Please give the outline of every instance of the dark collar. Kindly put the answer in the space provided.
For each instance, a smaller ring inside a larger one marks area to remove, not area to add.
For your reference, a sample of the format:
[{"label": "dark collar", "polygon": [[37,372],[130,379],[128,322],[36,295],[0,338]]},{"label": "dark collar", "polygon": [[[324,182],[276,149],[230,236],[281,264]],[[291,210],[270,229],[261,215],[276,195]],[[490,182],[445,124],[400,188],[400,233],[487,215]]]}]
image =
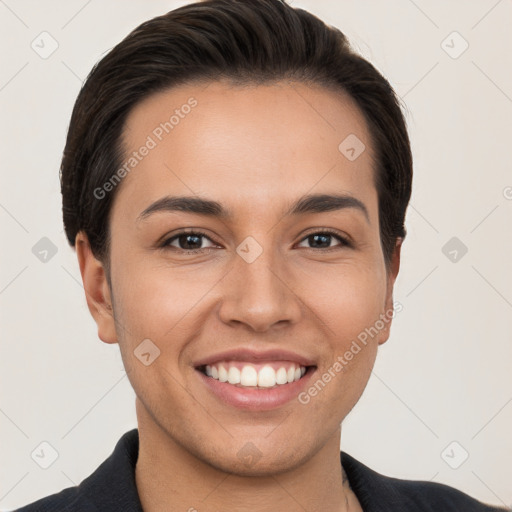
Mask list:
[{"label": "dark collar", "polygon": [[94,505],[98,512],[112,511],[135,512],[143,512],[142,506],[137,491],[135,480],[135,468],[138,456],[139,442],[138,429],[136,428],[125,433],[118,441],[111,455],[88,477],[79,484],[79,494],[83,493],[83,497],[87,497],[88,505]]},{"label": "dark collar", "polygon": [[[439,483],[404,480],[384,476],[372,470],[345,452],[340,452],[341,461],[351,487],[365,512],[434,512],[443,511],[488,512],[499,510],[485,505],[455,489]],[[96,471],[82,482],[77,490],[79,495],[87,498],[87,510],[103,512],[107,510],[119,510],[125,512],[143,512],[135,482],[135,468],[138,456],[139,443],[138,428],[125,433],[118,441],[112,454],[98,467]]]}]

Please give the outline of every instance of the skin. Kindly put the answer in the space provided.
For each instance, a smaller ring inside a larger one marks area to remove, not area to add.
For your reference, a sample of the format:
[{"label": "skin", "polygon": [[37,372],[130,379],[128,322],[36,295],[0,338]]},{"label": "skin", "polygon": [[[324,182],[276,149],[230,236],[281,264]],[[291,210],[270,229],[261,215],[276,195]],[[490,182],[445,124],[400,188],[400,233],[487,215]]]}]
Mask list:
[{"label": "skin", "polygon": [[[102,342],[119,344],[125,368],[135,392],[140,446],[135,478],[144,511],[176,510],[321,511],[362,510],[343,477],[339,454],[341,423],[360,397],[368,381],[379,346],[388,339],[391,321],[306,405],[296,400],[267,412],[243,411],[219,401],[203,384],[193,366],[200,358],[237,347],[290,349],[316,361],[318,377],[326,372],[360,334],[393,307],[393,287],[399,268],[401,240],[397,242],[391,266],[387,272],[380,242],[377,193],[375,188],[373,150],[368,128],[358,108],[348,96],[316,86],[284,82],[272,85],[241,87],[224,82],[185,85],[149,96],[132,110],[125,125],[124,140],[127,154],[139,148],[156,127],[193,95],[199,104],[123,179],[113,204],[110,221],[111,242],[109,286],[104,265],[92,255],[85,233],[78,233],[76,248],[88,304]],[[218,201],[236,214],[231,220],[183,212],[157,212],[140,221],[137,217],[153,202],[167,195],[194,195]],[[294,200],[308,193],[348,193],[364,203],[369,216],[354,208],[289,217],[283,214]],[[355,161],[349,161],[337,147],[352,132],[367,148]],[[159,348],[160,356],[149,366],[142,365],[133,352],[148,337]],[[210,237],[191,241],[174,239],[171,247],[161,248],[157,244],[185,228],[199,228]],[[251,264],[239,256],[235,249],[250,235],[264,250]],[[307,237],[329,228],[353,240],[349,247],[334,236],[319,245]],[[237,454],[250,441],[261,454],[257,463],[247,466]],[[202,244],[204,253],[185,252]]]}]

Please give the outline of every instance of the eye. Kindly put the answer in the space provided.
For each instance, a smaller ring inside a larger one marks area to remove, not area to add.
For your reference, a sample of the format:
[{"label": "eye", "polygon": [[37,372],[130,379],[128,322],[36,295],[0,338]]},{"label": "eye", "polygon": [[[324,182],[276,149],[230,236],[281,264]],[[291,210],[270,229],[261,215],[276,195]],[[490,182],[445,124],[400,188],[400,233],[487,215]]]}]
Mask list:
[{"label": "eye", "polygon": [[[216,246],[207,235],[200,231],[183,231],[164,241],[161,246],[163,248],[171,248],[191,253],[200,252]],[[206,239],[213,243],[210,247],[204,247],[202,243],[202,239]]]},{"label": "eye", "polygon": [[[163,242],[161,248],[169,248],[187,253],[198,253],[203,252],[215,247],[218,247],[205,232],[194,230],[182,231],[174,235]],[[318,249],[329,250],[346,247],[353,247],[348,239],[333,231],[329,230],[325,230],[308,234],[301,243],[305,241],[313,244],[313,247],[305,247],[311,249]],[[337,239],[340,243],[335,246],[331,246],[332,239]],[[203,239],[207,240],[212,244],[209,246],[203,246]]]},{"label": "eye", "polygon": [[335,249],[336,246],[329,246],[333,238],[339,240],[341,243],[337,247],[341,248],[346,246],[347,247],[352,247],[352,244],[348,240],[348,239],[342,236],[337,233],[330,230],[321,231],[312,233],[307,236],[302,240],[313,244],[313,247],[306,247],[312,249]]}]

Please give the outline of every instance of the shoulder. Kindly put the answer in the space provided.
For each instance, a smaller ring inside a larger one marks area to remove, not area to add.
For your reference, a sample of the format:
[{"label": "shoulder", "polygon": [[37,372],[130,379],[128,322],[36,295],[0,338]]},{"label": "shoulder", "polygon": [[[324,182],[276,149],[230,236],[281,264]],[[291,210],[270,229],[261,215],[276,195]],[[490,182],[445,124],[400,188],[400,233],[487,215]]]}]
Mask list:
[{"label": "shoulder", "polygon": [[352,488],[359,500],[365,511],[394,512],[404,511],[411,512],[499,512],[503,512],[507,510],[486,504],[454,488],[441,483],[400,479],[383,475],[369,468],[345,452],[341,452],[341,460]]},{"label": "shoulder", "polygon": [[462,510],[466,512],[492,512],[505,511],[505,509],[489,505],[481,502],[457,489],[444,484],[433,482],[404,480],[388,477],[386,477],[390,487],[394,488],[404,501],[415,505],[418,511],[425,512],[437,512],[441,510],[446,512],[450,511],[457,512]]},{"label": "shoulder", "polygon": [[58,510],[60,512],[73,512],[79,510],[82,512],[100,512],[96,506],[84,495],[79,486],[67,488],[59,492],[43,498],[36,501],[16,510],[16,512],[54,512]]}]

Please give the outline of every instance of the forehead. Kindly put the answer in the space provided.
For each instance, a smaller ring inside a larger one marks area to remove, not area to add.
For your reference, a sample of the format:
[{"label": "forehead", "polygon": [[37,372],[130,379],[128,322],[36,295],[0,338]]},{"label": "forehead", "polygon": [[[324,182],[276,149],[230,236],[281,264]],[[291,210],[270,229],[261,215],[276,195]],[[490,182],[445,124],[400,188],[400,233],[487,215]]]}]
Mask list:
[{"label": "forehead", "polygon": [[349,193],[370,202],[375,198],[373,175],[373,150],[366,122],[353,100],[341,91],[331,91],[318,86],[284,82],[268,85],[234,86],[225,82],[214,82],[206,84],[187,84],[151,95],[136,106],[127,117],[123,134],[126,174],[116,198],[132,210],[142,211],[149,201],[154,201],[167,194],[197,195],[228,203],[235,209],[268,209],[307,193]]}]

